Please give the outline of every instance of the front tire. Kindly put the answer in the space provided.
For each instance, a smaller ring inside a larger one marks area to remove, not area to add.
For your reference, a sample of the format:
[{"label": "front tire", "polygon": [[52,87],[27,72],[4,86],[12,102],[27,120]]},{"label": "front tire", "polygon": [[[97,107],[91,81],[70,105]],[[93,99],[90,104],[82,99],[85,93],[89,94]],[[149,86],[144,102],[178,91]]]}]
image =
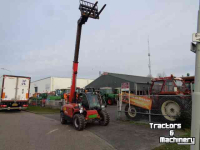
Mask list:
[{"label": "front tire", "polygon": [[62,111],[60,114],[60,120],[61,124],[66,124],[68,122],[65,120],[64,113]]},{"label": "front tire", "polygon": [[100,118],[101,116],[100,122],[99,120],[100,125],[105,126],[107,126],[108,125],[110,121],[110,117],[108,113],[106,112],[108,111],[102,110],[99,112]]},{"label": "front tire", "polygon": [[182,109],[183,111],[183,106],[182,106],[180,98],[176,97],[164,97],[160,99],[161,103],[160,108],[160,113],[161,111],[163,121],[168,122],[176,122],[179,118],[180,120],[181,114]]},{"label": "front tire", "polygon": [[79,114],[75,114],[73,118],[73,125],[76,130],[80,131],[84,129],[86,124],[85,121],[85,119],[83,115]]},{"label": "front tire", "polygon": [[126,104],[125,109],[125,114],[128,119],[133,120],[139,120],[139,119],[141,116],[141,114],[136,113],[139,111],[139,107],[131,105],[130,106],[130,110],[129,108],[129,104]]}]

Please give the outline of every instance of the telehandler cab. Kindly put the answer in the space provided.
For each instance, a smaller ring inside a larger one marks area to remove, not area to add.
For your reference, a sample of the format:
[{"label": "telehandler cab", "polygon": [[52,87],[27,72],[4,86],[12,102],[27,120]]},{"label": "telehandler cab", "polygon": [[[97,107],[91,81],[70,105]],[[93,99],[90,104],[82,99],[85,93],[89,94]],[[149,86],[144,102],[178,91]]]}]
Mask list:
[{"label": "telehandler cab", "polygon": [[95,19],[99,19],[99,16],[105,7],[107,5],[104,5],[100,11],[98,11],[97,2],[95,4],[81,0],[80,0],[80,4],[79,8],[81,12],[81,16],[78,22],[77,32],[76,39],[75,53],[74,57],[73,66],[72,85],[71,86],[69,98],[66,104],[61,107],[60,116],[60,120],[62,124],[68,123],[69,122],[73,122],[75,129],[80,131],[84,129],[87,123],[97,121],[102,125],[105,126],[109,124],[110,117],[109,116],[105,109],[104,105],[102,105],[102,102],[99,95],[97,93],[93,92],[85,92],[79,93],[77,94],[75,90],[76,88],[76,80],[78,68],[78,60],[80,43],[81,35],[82,25],[86,23],[89,17]]}]

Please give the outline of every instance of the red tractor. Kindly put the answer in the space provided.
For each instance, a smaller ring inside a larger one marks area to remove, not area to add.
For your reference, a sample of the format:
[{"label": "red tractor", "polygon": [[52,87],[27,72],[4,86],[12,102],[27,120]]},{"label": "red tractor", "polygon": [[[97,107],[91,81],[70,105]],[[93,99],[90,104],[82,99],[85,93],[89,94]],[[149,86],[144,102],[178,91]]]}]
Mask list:
[{"label": "red tractor", "polygon": [[[189,89],[185,86],[183,79],[174,77],[172,74],[170,77],[156,78],[152,79],[152,84],[150,89],[150,93],[152,101],[152,105],[151,112],[154,113],[162,114],[162,119],[168,122],[176,122],[186,110],[190,110],[191,102],[191,93]],[[128,104],[125,109],[126,113],[125,113],[128,118],[135,119],[137,119],[141,116],[135,112],[141,112],[143,113],[148,111],[141,108],[132,105],[130,110],[128,106]]]},{"label": "red tractor", "polygon": [[75,91],[76,87],[76,80],[78,68],[78,62],[79,50],[81,34],[82,25],[86,23],[89,17],[91,18],[98,19],[101,12],[102,12],[106,5],[104,5],[102,9],[98,12],[97,1],[95,4],[80,0],[80,6],[79,8],[81,12],[81,16],[79,20],[78,19],[78,24],[76,40],[75,54],[73,64],[73,69],[72,84],[71,86],[69,98],[66,104],[61,107],[60,116],[60,120],[62,124],[68,123],[69,122],[73,122],[75,129],[80,131],[84,129],[87,123],[97,121],[102,125],[105,126],[109,124],[110,117],[109,116],[105,109],[104,105],[102,105],[102,100],[101,100],[99,95],[95,92],[86,92],[78,93]]},{"label": "red tractor", "polygon": [[185,86],[184,82],[181,78],[177,78],[172,75],[170,77],[158,78],[153,79],[152,82],[151,90],[150,91],[151,95],[155,95],[153,98],[152,109],[157,109],[160,111],[158,112],[162,114],[164,120],[172,122],[178,121],[177,120],[181,115],[181,113],[185,111],[188,106],[189,108],[189,106],[191,102],[190,96],[191,94],[190,90]]}]

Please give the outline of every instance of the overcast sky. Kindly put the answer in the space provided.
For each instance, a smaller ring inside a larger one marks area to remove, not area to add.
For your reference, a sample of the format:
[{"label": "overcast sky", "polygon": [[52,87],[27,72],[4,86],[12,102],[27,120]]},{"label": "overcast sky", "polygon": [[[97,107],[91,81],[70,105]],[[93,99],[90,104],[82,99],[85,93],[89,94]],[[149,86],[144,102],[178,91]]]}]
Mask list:
[{"label": "overcast sky", "polygon": [[[150,40],[151,61],[153,77],[158,75],[156,74],[165,72],[166,75],[174,74],[176,76],[184,76],[188,73],[194,76],[195,68],[195,54],[190,51],[190,44],[192,40],[192,33],[196,33],[197,23],[198,0],[140,0],[136,1],[130,0],[123,1],[115,0],[100,0],[98,6],[102,7],[105,3],[107,6],[101,15],[99,20],[89,19],[87,23],[83,26],[80,49],[79,62],[78,78],[87,78],[94,79],[98,77],[100,71],[143,76],[147,76],[149,72],[148,65],[148,35]],[[0,68],[5,68],[11,71],[13,75],[32,76],[32,81],[50,76],[67,77],[71,77],[72,73],[72,64],[74,55],[77,21],[80,16],[80,11],[78,10],[79,0],[0,0],[0,58]],[[10,74],[10,72],[5,70],[0,70],[0,75],[5,74]],[[90,0],[91,3],[96,1]]]}]

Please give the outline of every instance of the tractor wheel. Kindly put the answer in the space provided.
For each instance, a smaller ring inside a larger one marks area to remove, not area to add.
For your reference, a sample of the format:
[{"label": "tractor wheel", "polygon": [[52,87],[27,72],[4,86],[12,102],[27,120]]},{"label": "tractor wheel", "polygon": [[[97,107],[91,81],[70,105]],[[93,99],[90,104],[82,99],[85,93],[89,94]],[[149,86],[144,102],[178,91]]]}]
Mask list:
[{"label": "tractor wheel", "polygon": [[126,104],[125,109],[125,114],[128,119],[133,120],[139,120],[141,116],[141,114],[137,114],[138,110],[139,112],[139,107],[131,105],[130,106],[130,110],[129,108],[129,104]]},{"label": "tractor wheel", "polygon": [[181,116],[181,111],[183,110],[183,106],[181,102],[180,98],[176,97],[164,97],[160,99],[161,103],[160,108],[160,112],[162,115],[162,117],[163,121],[168,122],[176,122]]},{"label": "tractor wheel", "polygon": [[60,114],[60,120],[61,124],[66,124],[67,122],[67,120],[65,120],[64,113],[62,111]]},{"label": "tractor wheel", "polygon": [[80,114],[75,114],[73,118],[73,124],[75,129],[79,131],[83,130],[85,128],[85,124],[86,125],[84,116]]},{"label": "tractor wheel", "polygon": [[107,101],[108,106],[109,105],[113,105],[113,100],[109,98]]},{"label": "tractor wheel", "polygon": [[101,116],[100,122],[99,120],[100,125],[105,126],[107,126],[108,125],[110,121],[110,117],[108,113],[106,112],[108,111],[102,110],[99,112],[100,118]]}]

